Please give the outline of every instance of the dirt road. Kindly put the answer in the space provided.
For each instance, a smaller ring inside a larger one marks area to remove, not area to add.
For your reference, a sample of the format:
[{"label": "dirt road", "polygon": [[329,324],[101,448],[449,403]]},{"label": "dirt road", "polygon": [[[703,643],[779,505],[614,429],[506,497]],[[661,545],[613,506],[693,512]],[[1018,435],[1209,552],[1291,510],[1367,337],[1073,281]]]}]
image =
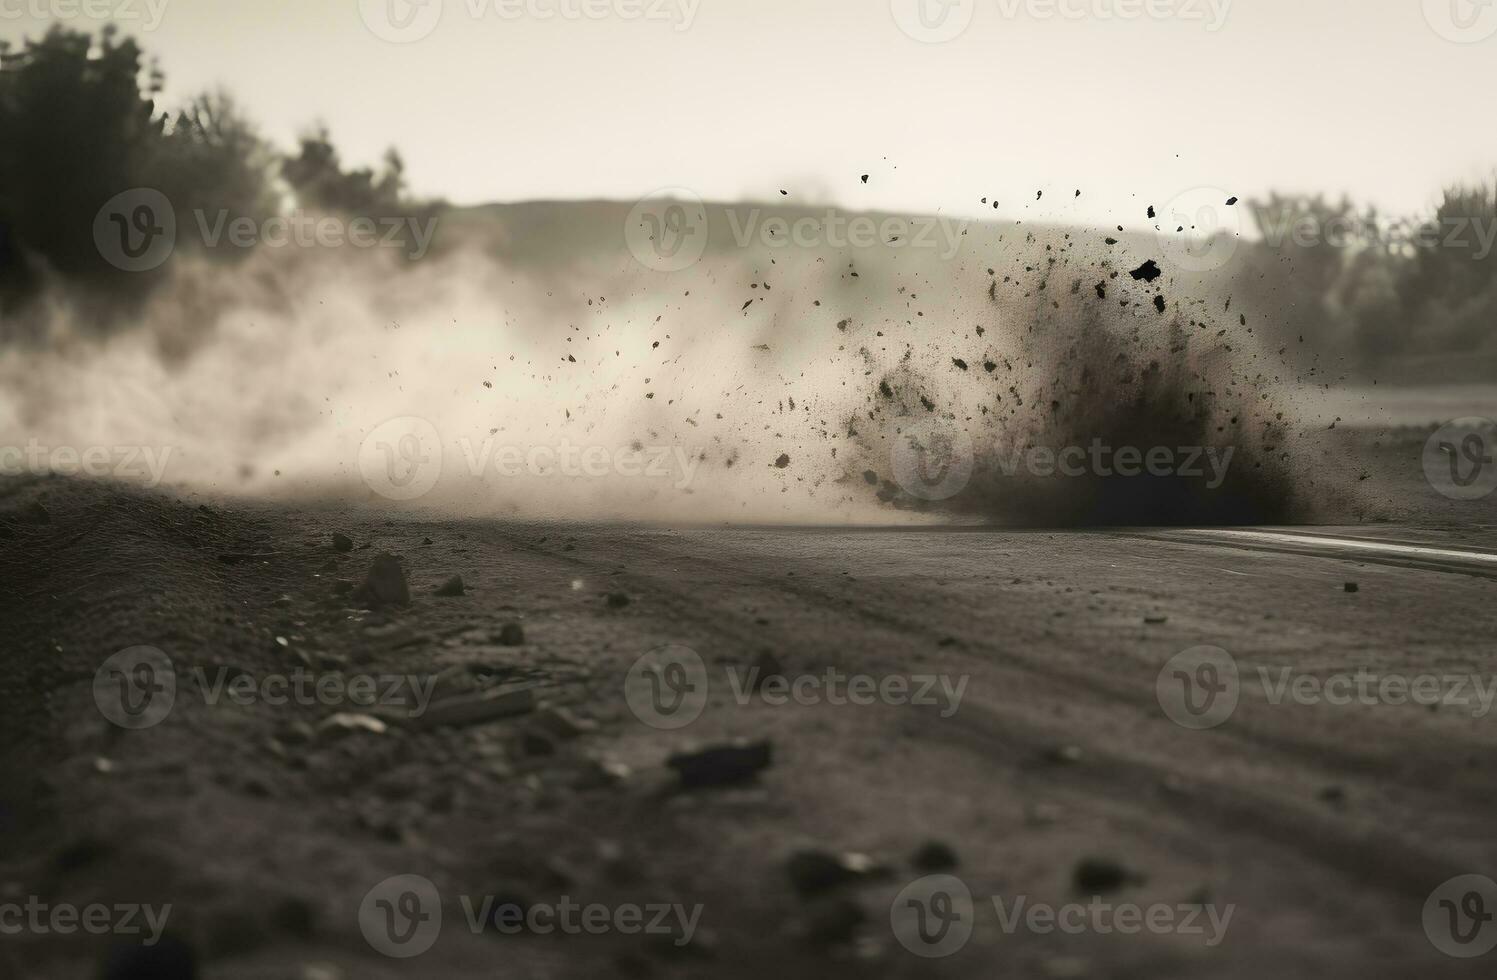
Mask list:
[{"label": "dirt road", "polygon": [[[1491,693],[1497,531],[1391,527],[1228,535],[1182,531],[1016,532],[985,529],[666,528],[450,521],[174,500],[35,479],[3,487],[5,660],[4,903],[171,905],[166,942],[121,956],[144,976],[187,976],[150,959],[190,948],[204,977],[715,976],[814,975],[1126,977],[1479,976],[1491,965],[1444,955],[1424,922],[1426,902],[1450,878],[1497,872]],[[432,684],[433,702],[503,689],[535,700],[491,720],[448,727],[396,721],[390,704],[351,706],[351,686],[274,704],[272,680],[302,676]],[[110,722],[94,688],[107,657],[143,645],[169,657],[175,690],[168,715],[137,731]],[[482,906],[562,906],[659,909],[670,934],[610,923],[583,934],[508,935],[470,924]],[[0,940],[10,976],[93,977],[120,938],[30,928]],[[684,789],[669,755],[738,738],[770,741],[773,762],[755,778],[714,789]],[[410,917],[421,955],[391,958],[369,934],[410,911],[408,887],[379,884],[401,874],[424,877],[439,895],[440,932]],[[351,596],[381,551],[400,556],[412,592],[409,606],[371,610]],[[660,706],[707,683],[706,710],[683,728]],[[651,691],[631,665],[667,645],[675,663]],[[753,666],[788,680],[750,690]],[[467,594],[433,595],[454,574]],[[1450,913],[1478,912],[1458,888]],[[1129,907],[1155,924],[1127,929]],[[852,851],[872,865],[825,860]]]}]

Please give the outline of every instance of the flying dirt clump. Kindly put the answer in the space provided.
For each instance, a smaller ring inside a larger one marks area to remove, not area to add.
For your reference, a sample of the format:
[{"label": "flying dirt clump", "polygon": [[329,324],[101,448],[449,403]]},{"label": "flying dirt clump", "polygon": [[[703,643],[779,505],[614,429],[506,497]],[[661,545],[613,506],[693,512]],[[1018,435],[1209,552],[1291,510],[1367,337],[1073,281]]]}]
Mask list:
[{"label": "flying dirt clump", "polygon": [[[869,412],[848,422],[860,449],[847,464],[856,481],[876,484],[878,498],[893,506],[1022,526],[1249,525],[1311,522],[1348,509],[1342,465],[1286,411],[1282,368],[1273,371],[1240,326],[1231,334],[1207,310],[1226,308],[1204,298],[1181,304],[1170,319],[1161,318],[1165,272],[1150,258],[1124,278],[1106,259],[1090,262],[1066,291],[1052,285],[1067,269],[1084,261],[1051,253],[1045,261],[1028,260],[1027,276],[993,277],[987,291],[989,317],[996,311],[1000,330],[982,330],[984,373],[951,368],[952,351],[911,346],[899,365],[870,380]],[[1115,283],[1120,296],[1109,302],[1107,282]],[[1100,271],[1104,278],[1095,288],[1082,288]]]}]

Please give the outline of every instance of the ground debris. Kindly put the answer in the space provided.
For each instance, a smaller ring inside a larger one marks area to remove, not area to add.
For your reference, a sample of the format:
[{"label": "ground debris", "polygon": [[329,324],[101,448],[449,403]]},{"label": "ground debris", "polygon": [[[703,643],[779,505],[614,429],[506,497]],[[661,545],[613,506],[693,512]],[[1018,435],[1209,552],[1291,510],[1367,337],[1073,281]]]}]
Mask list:
[{"label": "ground debris", "polygon": [[683,788],[690,789],[733,785],[751,780],[772,764],[772,746],[768,740],[753,742],[738,740],[731,743],[709,747],[696,751],[674,754],[667,761],[668,766],[677,771]]},{"label": "ground debris", "polygon": [[381,553],[375,557],[364,582],[354,592],[354,599],[376,607],[386,605],[409,605],[410,594],[405,572],[398,558],[388,553]]},{"label": "ground debris", "polygon": [[460,597],[466,594],[465,583],[460,575],[453,575],[434,591],[434,595],[441,597]]}]

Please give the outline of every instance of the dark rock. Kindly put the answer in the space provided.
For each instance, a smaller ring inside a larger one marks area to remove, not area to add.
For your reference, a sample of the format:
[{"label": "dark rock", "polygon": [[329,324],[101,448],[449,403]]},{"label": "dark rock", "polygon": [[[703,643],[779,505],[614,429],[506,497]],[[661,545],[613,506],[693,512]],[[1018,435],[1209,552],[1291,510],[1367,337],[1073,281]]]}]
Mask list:
[{"label": "dark rock", "polygon": [[354,543],[352,539],[340,533],[334,533],[332,536],[332,546],[334,551],[340,553],[348,553],[353,551],[354,547]]},{"label": "dark rock", "polygon": [[606,599],[607,605],[611,608],[624,608],[631,604],[631,599],[627,594],[619,592],[607,593]]},{"label": "dark rock", "polygon": [[381,553],[375,557],[364,582],[354,593],[354,598],[375,607],[386,605],[409,605],[410,593],[405,573],[399,559],[389,553]]},{"label": "dark rock", "polygon": [[153,946],[135,945],[114,947],[107,955],[100,975],[102,980],[197,980],[199,975],[196,954],[190,946],[173,936],[165,936]]},{"label": "dark rock", "polygon": [[1346,593],[1351,594],[1357,593],[1361,590],[1359,584],[1355,582],[1347,582],[1344,587]]},{"label": "dark rock", "polygon": [[959,860],[953,848],[943,842],[933,840],[922,844],[912,857],[912,864],[919,871],[933,873],[953,870],[959,866]]},{"label": "dark rock", "polygon": [[849,943],[855,938],[858,930],[867,920],[867,915],[857,902],[847,897],[833,897],[815,903],[803,912],[798,930],[808,942],[819,945],[837,945]]},{"label": "dark rock", "polygon": [[1138,268],[1129,273],[1134,280],[1152,283],[1162,275],[1162,271],[1155,260],[1150,259]]},{"label": "dark rock", "polygon": [[768,679],[775,677],[784,677],[784,667],[781,661],[770,651],[761,652],[753,665],[753,689],[758,691]]},{"label": "dark rock", "polygon": [[1145,876],[1139,874],[1110,859],[1102,858],[1086,858],[1079,862],[1073,873],[1073,882],[1078,891],[1087,895],[1098,895],[1114,891],[1132,885],[1141,884],[1146,880]]},{"label": "dark rock", "polygon": [[767,739],[753,743],[740,740],[733,743],[710,747],[702,750],[672,755],[667,761],[668,766],[677,771],[682,787],[688,789],[728,786],[752,780],[772,763],[772,745]]},{"label": "dark rock", "polygon": [[519,647],[524,645],[526,641],[525,633],[522,624],[515,622],[504,624],[499,633],[498,642],[502,645],[508,647]]},{"label": "dark rock", "polygon": [[869,880],[877,874],[878,868],[870,857],[860,854],[836,854],[818,850],[801,850],[792,855],[787,863],[786,870],[797,892],[803,897],[810,897],[850,883]]},{"label": "dark rock", "polygon": [[460,597],[465,595],[465,585],[460,575],[454,575],[446,581],[434,591],[435,595],[441,597]]}]

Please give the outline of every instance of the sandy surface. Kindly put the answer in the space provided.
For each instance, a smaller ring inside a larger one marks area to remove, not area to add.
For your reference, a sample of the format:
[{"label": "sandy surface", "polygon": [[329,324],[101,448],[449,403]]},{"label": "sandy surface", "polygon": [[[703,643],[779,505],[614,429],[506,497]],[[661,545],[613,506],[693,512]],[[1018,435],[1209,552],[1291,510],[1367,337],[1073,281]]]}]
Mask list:
[{"label": "sandy surface", "polygon": [[[1496,581],[1469,567],[1438,570],[1336,551],[1236,546],[1176,532],[1016,532],[986,529],[669,528],[447,521],[151,497],[48,479],[4,484],[4,837],[0,879],[6,901],[172,903],[168,932],[191,946],[206,977],[729,976],[901,975],[1106,977],[1479,976],[1490,966],[1441,954],[1420,918],[1433,889],[1457,875],[1497,871],[1493,719],[1468,706],[1272,703],[1257,668],[1322,678],[1366,668],[1381,675],[1476,675],[1490,683]],[[438,676],[438,694],[509,685],[598,725],[573,737],[542,733],[544,710],[462,727],[306,735],[346,704],[209,704],[191,672],[256,679],[282,674]],[[1004,931],[991,899],[1053,905],[1092,901],[1075,870],[1088,857],[1119,863],[1128,879],[1096,888],[1107,903],[1232,908],[1218,945],[1200,934]],[[476,935],[464,918],[463,896],[506,902],[701,906],[690,943],[666,935]],[[890,913],[901,890],[926,874],[912,857],[927,840],[947,843],[971,897],[972,939],[947,958],[920,959],[899,943]],[[936,678],[962,690],[960,702],[858,704],[740,702],[728,676],[768,652],[788,677]],[[1243,677],[1237,711],[1220,727],[1197,732],[1170,721],[1155,685],[1171,657],[1203,644],[1230,651]],[[700,719],[675,731],[644,724],[625,697],[628,670],[643,654],[672,643],[701,655],[712,694]],[[94,697],[95,674],[109,655],[142,644],[169,656],[179,685],[170,715],[149,729],[129,732],[106,721]],[[410,873],[431,880],[442,897],[441,937],[420,957],[393,960],[366,942],[359,905],[382,879]],[[771,740],[774,762],[755,780],[717,790],[684,790],[665,762],[671,753],[736,737]],[[0,942],[7,976],[96,977],[110,939],[21,933]],[[879,869],[808,898],[793,887],[786,860],[808,848],[868,854]],[[400,555],[413,595],[409,607],[372,611],[343,594],[381,551]],[[1426,525],[1321,531],[1462,550],[1497,547],[1497,533]],[[431,594],[454,573],[469,586],[462,598]],[[523,624],[523,646],[499,642],[505,623]],[[332,533],[348,534],[359,551],[335,552]]]}]

